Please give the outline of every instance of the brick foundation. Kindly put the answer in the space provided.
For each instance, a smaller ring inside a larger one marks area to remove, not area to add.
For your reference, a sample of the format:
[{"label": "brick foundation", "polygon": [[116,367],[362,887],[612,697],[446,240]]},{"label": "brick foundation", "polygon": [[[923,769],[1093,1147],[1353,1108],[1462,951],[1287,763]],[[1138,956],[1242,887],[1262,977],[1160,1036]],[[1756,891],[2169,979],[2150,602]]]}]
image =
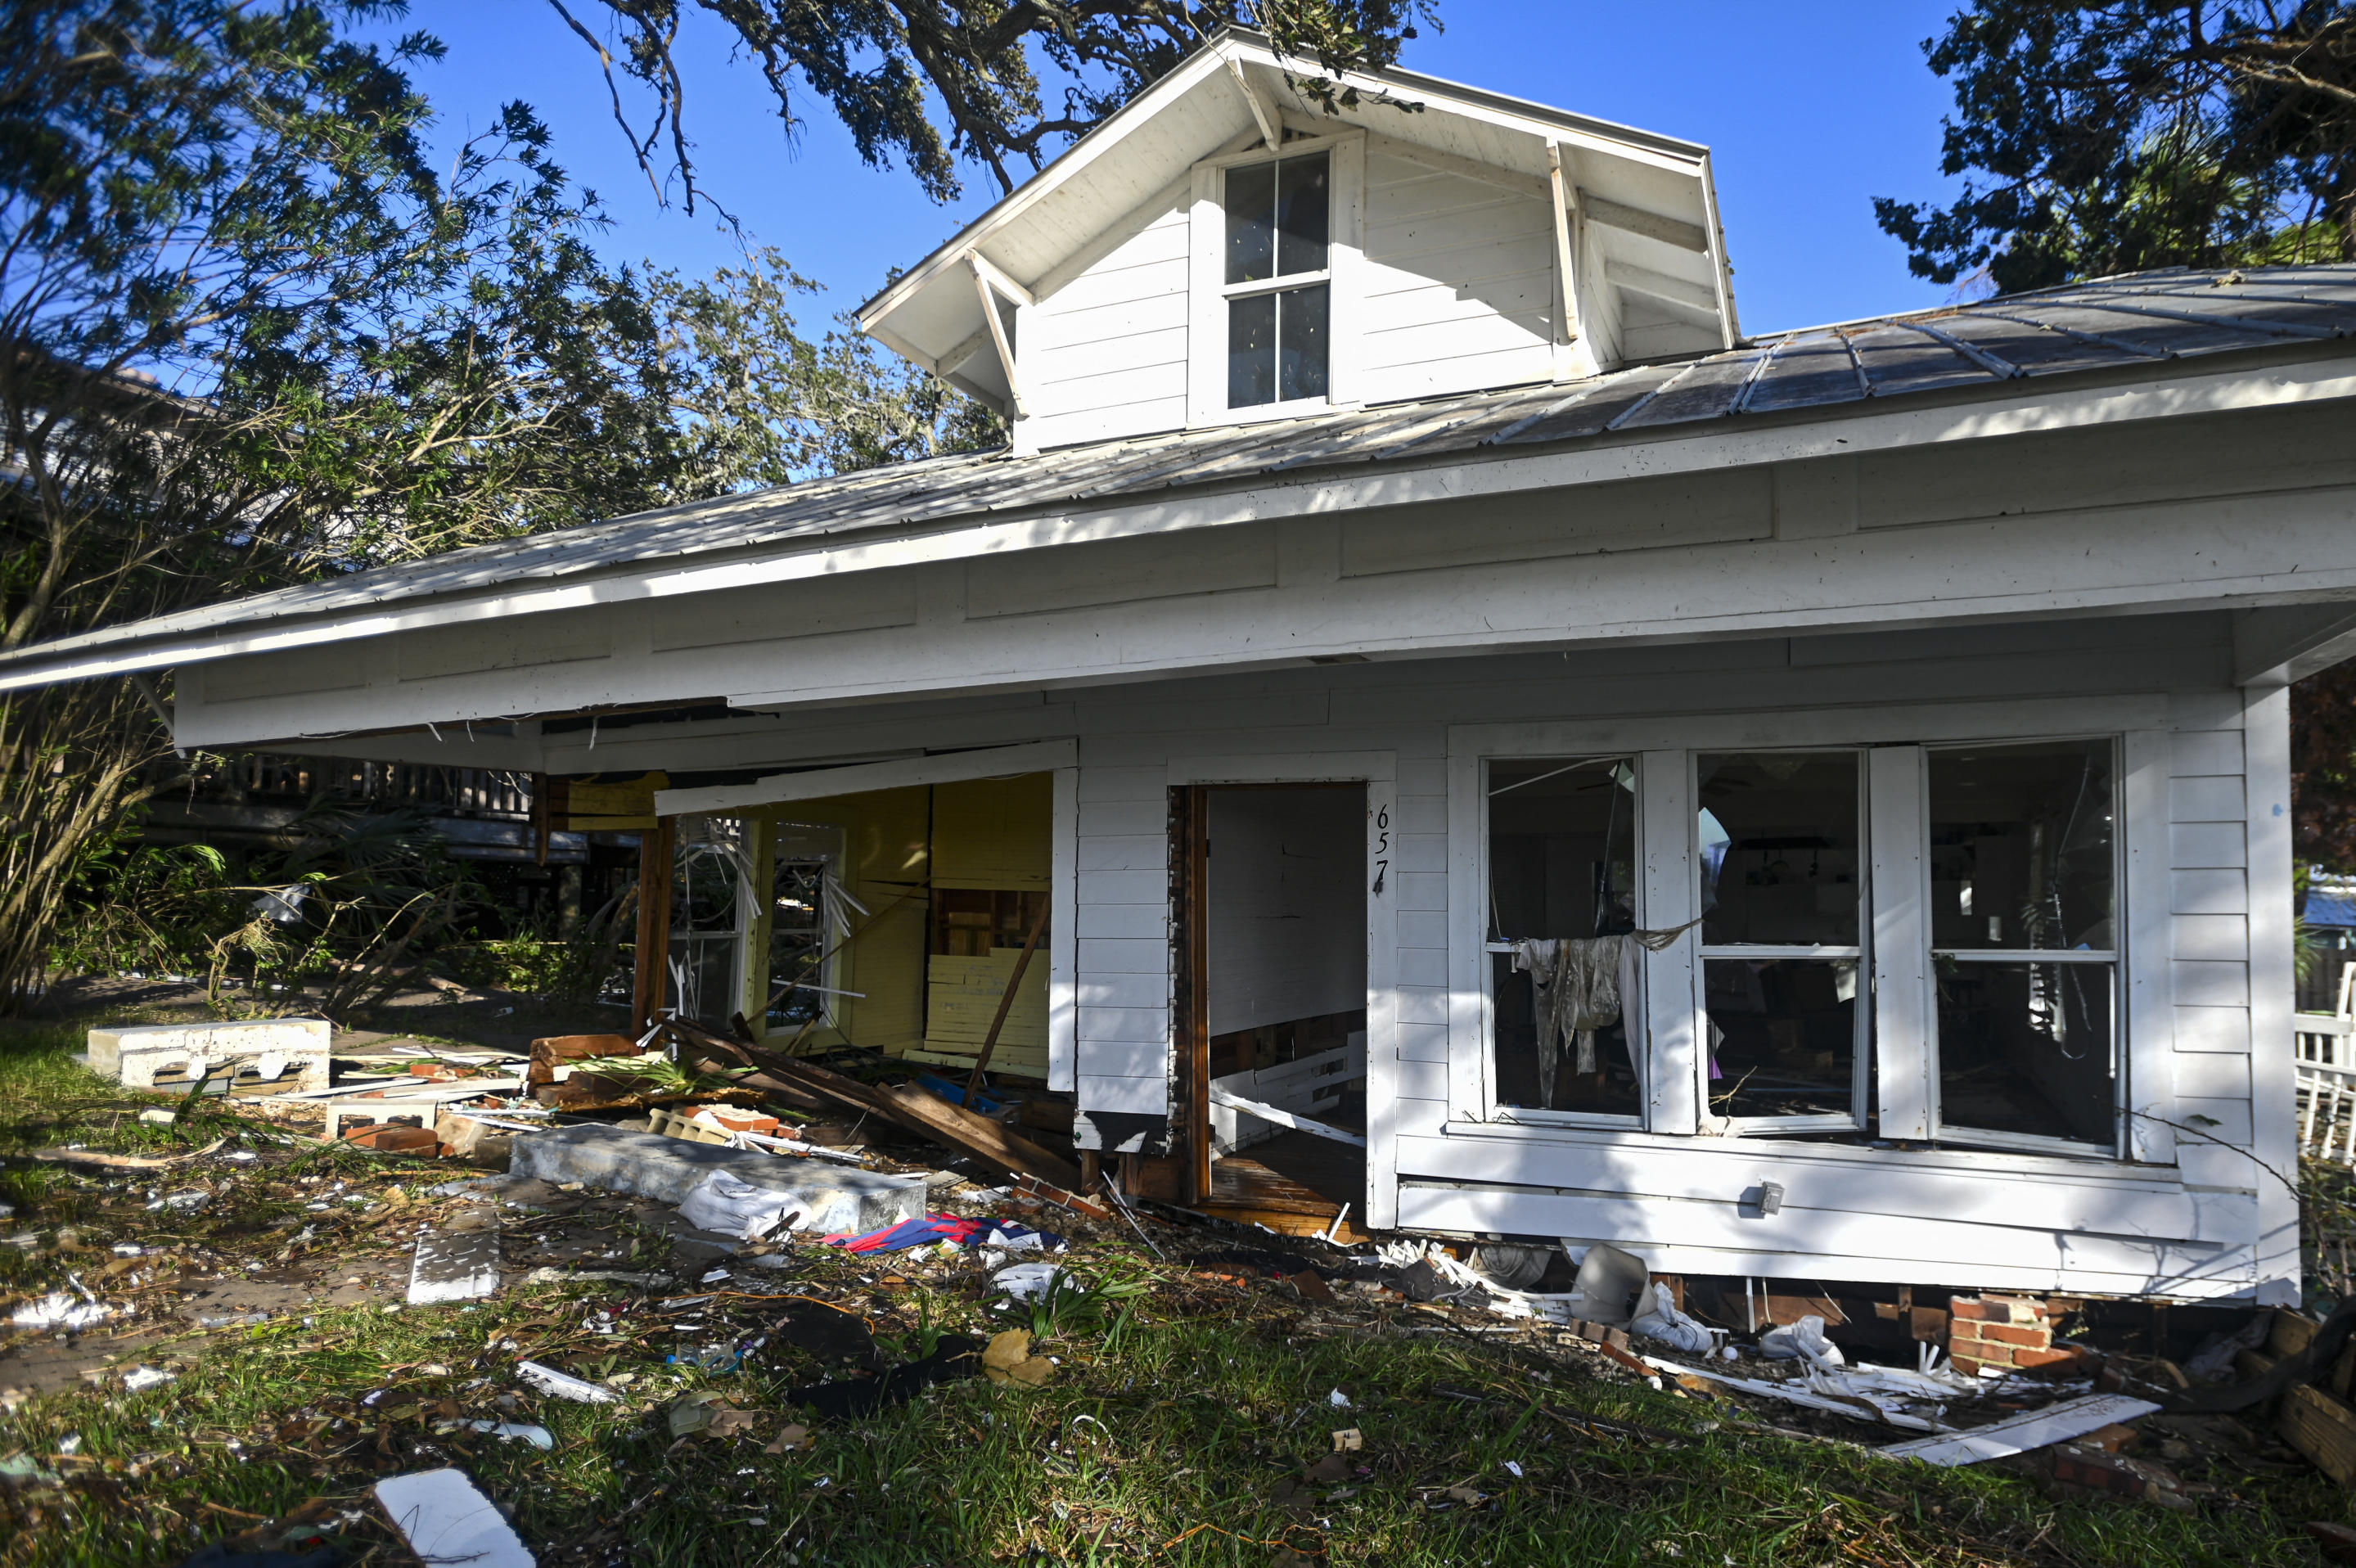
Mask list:
[{"label": "brick foundation", "polygon": [[1967,1376],[1976,1375],[1984,1367],[2005,1370],[2049,1366],[2072,1359],[2072,1352],[2054,1350],[2050,1310],[2042,1301],[2022,1296],[1986,1294],[1975,1297],[1952,1297],[1949,1311],[1949,1353],[1955,1369]]}]

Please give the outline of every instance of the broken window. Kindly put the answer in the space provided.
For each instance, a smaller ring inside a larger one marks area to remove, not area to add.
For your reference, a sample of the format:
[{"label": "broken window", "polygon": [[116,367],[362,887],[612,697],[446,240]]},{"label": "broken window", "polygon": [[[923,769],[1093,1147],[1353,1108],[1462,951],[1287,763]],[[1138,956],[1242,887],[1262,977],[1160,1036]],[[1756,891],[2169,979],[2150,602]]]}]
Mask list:
[{"label": "broken window", "polygon": [[1597,973],[1580,949],[1566,970],[1560,945],[1636,929],[1635,766],[1633,757],[1495,759],[1487,764],[1488,976],[1493,1024],[1493,1093],[1499,1105],[1625,1118],[1638,1116],[1642,1104],[1640,1068],[1623,1018],[1583,1028],[1572,1003],[1608,983],[1617,1002],[1617,964]]},{"label": "broken window", "polygon": [[1938,1123],[1942,1136],[1957,1141],[2060,1141],[2115,1147],[2118,1142],[2116,872],[2114,744],[2106,738],[1935,749],[1927,754],[1931,923],[1936,989]]},{"label": "broken window", "polygon": [[669,955],[671,1000],[683,1015],[713,1029],[725,1031],[740,1003],[737,993],[742,937],[744,929],[746,865],[744,823],[734,818],[692,817],[680,820],[674,857]]},{"label": "broken window", "polygon": [[1847,749],[1823,752],[1703,753],[1697,757],[1697,802],[1696,843],[1708,1047],[1708,1100],[1712,1115],[1775,1120],[1779,1131],[1858,1126],[1868,1020],[1858,1002],[1863,926],[1860,877],[1861,753]]}]

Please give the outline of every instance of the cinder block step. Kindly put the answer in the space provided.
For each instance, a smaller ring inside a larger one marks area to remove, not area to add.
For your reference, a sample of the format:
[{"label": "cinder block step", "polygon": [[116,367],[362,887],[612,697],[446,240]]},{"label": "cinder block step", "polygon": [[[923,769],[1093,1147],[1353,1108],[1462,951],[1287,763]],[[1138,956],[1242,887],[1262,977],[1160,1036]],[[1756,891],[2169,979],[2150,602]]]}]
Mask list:
[{"label": "cinder block step", "polygon": [[325,1018],[282,1018],[211,1024],[141,1026],[92,1029],[88,1034],[89,1067],[131,1088],[155,1088],[161,1073],[167,1088],[180,1086],[235,1065],[241,1080],[253,1079],[304,1091],[328,1088],[331,1026]]}]

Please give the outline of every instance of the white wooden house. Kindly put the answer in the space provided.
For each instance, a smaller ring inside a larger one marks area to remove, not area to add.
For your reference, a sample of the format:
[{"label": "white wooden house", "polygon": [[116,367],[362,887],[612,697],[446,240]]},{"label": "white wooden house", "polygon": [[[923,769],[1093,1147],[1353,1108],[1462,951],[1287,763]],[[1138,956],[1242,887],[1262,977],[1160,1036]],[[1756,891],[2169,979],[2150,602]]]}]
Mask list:
[{"label": "white wooden house", "polygon": [[[29,649],[0,660],[0,686],[169,669],[181,743],[648,780],[678,839],[794,875],[697,916],[699,1005],[929,1061],[971,1059],[974,1018],[1033,929],[1048,954],[1003,1064],[1076,1101],[1077,1136],[1144,1189],[1210,1208],[1461,1235],[1610,1240],[1685,1273],[2284,1301],[2299,1288],[2293,1165],[2287,681],[2341,656],[2356,631],[2356,268],[2139,275],[1919,316],[1744,337],[1702,147],[1398,71],[1356,82],[1356,106],[1326,115],[1258,40],[1225,34],[863,308],[870,332],[1006,410],[1013,448],[846,476],[439,558]],[[1518,941],[1676,931],[1636,963],[1632,1004],[1589,1041],[1540,1044]],[[822,1001],[765,1015],[773,959],[825,950]],[[1364,1131],[1364,1152],[1234,1112],[1237,1096]]]}]

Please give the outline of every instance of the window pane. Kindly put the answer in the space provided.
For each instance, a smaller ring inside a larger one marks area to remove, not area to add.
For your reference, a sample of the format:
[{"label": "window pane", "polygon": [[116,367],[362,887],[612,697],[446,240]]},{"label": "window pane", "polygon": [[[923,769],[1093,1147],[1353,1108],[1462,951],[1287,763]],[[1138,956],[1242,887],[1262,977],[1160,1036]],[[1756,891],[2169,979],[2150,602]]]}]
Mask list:
[{"label": "window pane", "polygon": [[1322,153],[1285,160],[1278,166],[1277,206],[1279,217],[1278,276],[1324,270],[1328,263],[1329,197],[1328,190],[1328,156]]},{"label": "window pane", "polygon": [[1947,1129],[1979,1129],[2115,1146],[2114,966],[2108,963],[1989,963],[1942,959],[1937,963],[1941,1122]]},{"label": "window pane", "polygon": [[1584,938],[1634,929],[1634,771],[1632,758],[1492,760],[1488,769],[1491,940],[1510,941],[1526,938]]},{"label": "window pane", "polygon": [[[826,984],[824,962],[830,945],[824,921],[824,861],[776,859],[772,893],[767,984],[774,994],[788,982]],[[785,992],[767,1013],[767,1026],[772,1032],[826,1018],[829,1000],[824,993],[804,989]]]},{"label": "window pane", "polygon": [[1928,754],[1933,947],[1939,949],[2114,949],[2113,747],[2107,739],[1934,750]]},{"label": "window pane", "polygon": [[1591,1070],[1582,1072],[1580,1046],[1556,1034],[1546,1054],[1538,1051],[1535,990],[1530,973],[1515,971],[1512,954],[1493,954],[1491,959],[1496,1037],[1495,1071],[1497,1101],[1502,1105],[1631,1117],[1640,1114],[1642,1099],[1623,1026],[1617,1022],[1596,1029],[1585,1059]]},{"label": "window pane", "polygon": [[1322,285],[1289,291],[1279,295],[1280,330],[1280,397],[1284,400],[1326,396],[1328,382],[1328,287]]},{"label": "window pane", "polygon": [[[1635,926],[1634,769],[1630,757],[1493,760],[1488,768],[1491,941],[1585,940],[1630,931]],[[1541,1047],[1538,1011],[1540,981],[1552,986],[1556,973],[1516,967],[1515,954],[1493,954],[1491,980],[1495,1018],[1494,1054],[1496,1094],[1503,1104],[1623,1115],[1637,1115],[1642,1101],[1624,1029],[1615,1021],[1592,1029],[1587,1043],[1551,1026]]]},{"label": "window pane", "polygon": [[1225,182],[1226,237],[1226,283],[1232,284],[1263,280],[1274,275],[1277,166],[1273,162],[1233,167],[1227,171]]},{"label": "window pane", "polygon": [[1858,753],[1858,752],[1702,754],[1699,758],[1698,870],[1704,944],[1859,945]]},{"label": "window pane", "polygon": [[1276,332],[1277,295],[1259,295],[1230,302],[1228,405],[1237,408],[1273,403],[1276,398]]},{"label": "window pane", "polygon": [[1854,1114],[1858,964],[1852,960],[1708,960],[1704,965],[1710,1050],[1708,1090],[1711,1114],[1743,1117]]}]

